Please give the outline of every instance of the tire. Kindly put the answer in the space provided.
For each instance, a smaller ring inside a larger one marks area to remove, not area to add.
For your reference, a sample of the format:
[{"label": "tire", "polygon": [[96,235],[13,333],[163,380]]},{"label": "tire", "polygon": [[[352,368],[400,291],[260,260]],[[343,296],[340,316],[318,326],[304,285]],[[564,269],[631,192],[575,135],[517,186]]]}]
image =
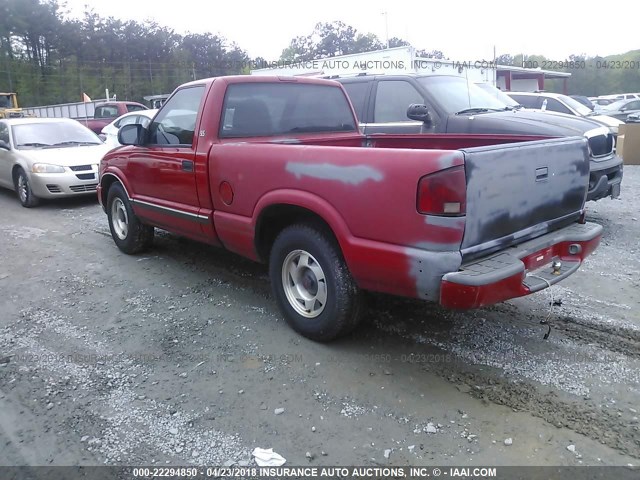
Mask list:
[{"label": "tire", "polygon": [[40,199],[34,195],[26,172],[22,168],[18,169],[14,179],[14,184],[16,193],[20,202],[23,207],[30,208],[37,206],[40,202]]},{"label": "tire", "polygon": [[299,224],[285,228],[277,237],[271,250],[269,262],[269,273],[275,298],[288,324],[296,331],[302,335],[313,340],[326,342],[349,333],[358,325],[362,310],[362,294],[354,282],[335,240],[322,229],[314,225]]},{"label": "tire", "polygon": [[128,254],[134,254],[142,252],[150,248],[153,242],[154,234],[154,227],[143,224],[134,213],[126,193],[121,185],[117,182],[112,184],[108,192],[107,201],[107,212],[110,230],[115,243],[120,250]]}]

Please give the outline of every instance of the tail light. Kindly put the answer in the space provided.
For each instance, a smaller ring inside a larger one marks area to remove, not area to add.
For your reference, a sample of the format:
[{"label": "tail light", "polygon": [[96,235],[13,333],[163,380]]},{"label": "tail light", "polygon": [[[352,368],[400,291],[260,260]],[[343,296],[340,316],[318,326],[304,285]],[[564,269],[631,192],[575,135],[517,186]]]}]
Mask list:
[{"label": "tail light", "polygon": [[423,214],[449,216],[457,216],[466,214],[466,182],[464,166],[457,166],[421,178],[418,185],[417,204],[417,209],[419,213]]}]

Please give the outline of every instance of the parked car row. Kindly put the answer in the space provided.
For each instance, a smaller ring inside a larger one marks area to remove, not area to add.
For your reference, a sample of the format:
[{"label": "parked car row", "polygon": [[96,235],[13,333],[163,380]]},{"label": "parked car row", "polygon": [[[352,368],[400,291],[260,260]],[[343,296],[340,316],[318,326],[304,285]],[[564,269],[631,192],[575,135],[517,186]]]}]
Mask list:
[{"label": "parked car row", "polygon": [[[503,92],[488,84],[469,85],[461,77],[408,75],[390,76],[363,75],[355,77],[337,79],[345,88],[356,111],[363,133],[369,135],[382,133],[459,134],[507,134],[516,137],[545,137],[583,135],[588,139],[592,161],[587,200],[595,200],[609,196],[613,198],[619,195],[622,176],[622,160],[615,153],[615,138],[621,121],[616,118],[594,113],[571,97],[544,92],[534,93]],[[119,146],[117,135],[122,126],[132,124],[148,125],[158,109],[127,112],[103,128],[100,137],[110,149]],[[31,188],[30,201],[23,202],[33,206],[39,198],[86,193],[91,187],[76,185],[59,185],[49,183],[51,189]],[[24,183],[16,175],[18,167],[14,165],[2,185],[25,193]],[[0,145],[6,151],[19,150],[8,134],[4,145]],[[38,183],[40,179],[33,171],[23,177],[28,181]],[[95,183],[96,179],[86,172],[76,179]],[[31,149],[51,150],[51,142],[35,142],[43,145]],[[598,127],[607,127],[608,132]],[[557,112],[552,118],[550,112]]]},{"label": "parked car row", "polygon": [[593,111],[576,99],[566,95],[546,92],[542,93],[522,92],[508,92],[507,95],[519,104],[526,108],[535,109],[560,113],[586,118],[597,122],[609,128],[614,135],[618,135],[618,128],[623,122],[617,119],[607,115]]}]

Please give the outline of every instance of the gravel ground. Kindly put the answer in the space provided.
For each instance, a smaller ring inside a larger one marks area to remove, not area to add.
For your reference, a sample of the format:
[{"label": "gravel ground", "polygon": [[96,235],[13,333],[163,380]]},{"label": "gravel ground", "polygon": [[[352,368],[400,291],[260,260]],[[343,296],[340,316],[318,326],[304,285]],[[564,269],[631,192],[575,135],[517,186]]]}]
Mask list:
[{"label": "gravel ground", "polygon": [[453,312],[412,300],[369,294],[367,322],[351,336],[323,346],[296,335],[283,321],[270,294],[266,268],[228,253],[160,232],[154,249],[141,257],[120,254],[110,237],[105,214],[92,198],[51,202],[32,210],[21,208],[11,192],[0,190],[0,287],[2,292],[0,323],[0,465],[254,465],[251,453],[255,447],[272,448],[292,465],[634,465],[640,464],[640,315],[638,239],[640,235],[640,167],[626,167],[622,198],[589,203],[589,219],[605,225],[604,241],[580,271],[556,287],[529,297],[472,312]]}]

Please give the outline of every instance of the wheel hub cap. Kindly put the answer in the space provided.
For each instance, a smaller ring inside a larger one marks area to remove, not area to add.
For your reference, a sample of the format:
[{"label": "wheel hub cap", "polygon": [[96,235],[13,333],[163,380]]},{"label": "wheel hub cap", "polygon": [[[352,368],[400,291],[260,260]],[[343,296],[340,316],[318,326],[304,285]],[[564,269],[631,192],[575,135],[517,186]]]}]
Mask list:
[{"label": "wheel hub cap", "polygon": [[114,231],[117,237],[121,240],[125,240],[127,236],[128,232],[128,218],[127,211],[124,204],[120,198],[116,198],[112,204],[112,223]]},{"label": "wheel hub cap", "polygon": [[290,304],[297,313],[307,318],[315,318],[323,312],[327,301],[327,290],[325,274],[316,259],[309,253],[303,250],[294,250],[288,254],[283,263],[282,270],[282,280],[285,295]]}]

